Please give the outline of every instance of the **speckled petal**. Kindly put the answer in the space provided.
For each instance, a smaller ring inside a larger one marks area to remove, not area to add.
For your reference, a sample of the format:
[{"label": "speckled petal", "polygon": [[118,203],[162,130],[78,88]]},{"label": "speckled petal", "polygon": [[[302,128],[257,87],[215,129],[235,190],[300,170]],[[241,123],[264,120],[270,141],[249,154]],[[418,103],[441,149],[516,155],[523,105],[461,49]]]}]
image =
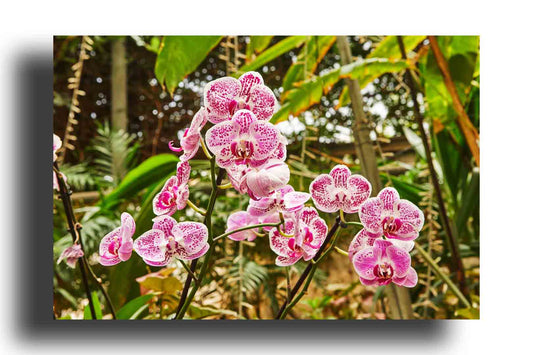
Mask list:
[{"label": "speckled petal", "polygon": [[334,180],[330,175],[326,174],[322,174],[315,178],[310,185],[310,193],[314,203],[316,207],[320,210],[324,212],[331,213],[338,211],[340,207],[339,205],[332,195],[332,191],[334,188]]},{"label": "speckled petal", "polygon": [[383,205],[383,209],[387,210],[388,211],[393,211],[394,205],[395,207],[395,202],[399,200],[400,198],[398,193],[395,189],[391,187],[387,187],[380,191],[377,197],[381,200]]},{"label": "speckled petal", "polygon": [[245,73],[240,76],[238,80],[240,84],[241,89],[238,96],[248,99],[251,91],[254,87],[261,86],[264,84],[262,76],[259,73],[254,71],[250,71]]},{"label": "speckled petal", "polygon": [[410,267],[407,273],[404,277],[398,277],[394,276],[392,281],[400,286],[409,287],[409,288],[413,287],[417,284],[418,280],[418,276],[415,269],[411,267]]},{"label": "speckled petal", "polygon": [[420,231],[424,223],[424,215],[422,211],[414,204],[407,200],[401,199],[403,200],[399,200],[396,206],[397,214],[398,218],[404,223],[408,223],[412,224],[414,228],[418,231]]},{"label": "speckled petal", "polygon": [[204,104],[208,112],[208,120],[214,124],[231,119],[231,105],[234,100],[241,91],[241,84],[237,79],[229,77],[223,77],[207,84],[204,93]]},{"label": "speckled petal", "polygon": [[301,192],[289,192],[283,197],[284,203],[284,212],[294,212],[303,208],[304,204],[310,199],[311,195],[307,193]]},{"label": "speckled petal", "polygon": [[382,203],[380,199],[376,197],[367,199],[361,206],[359,214],[360,219],[364,226],[367,231],[374,234],[382,234],[383,229],[381,224],[382,220],[381,218],[381,214],[383,210]]},{"label": "speckled petal", "polygon": [[161,262],[165,260],[165,247],[167,243],[166,239],[165,234],[162,230],[157,229],[153,229],[146,232],[136,239],[134,243],[133,248],[139,256],[140,256],[144,259],[156,262]]},{"label": "speckled petal", "polygon": [[409,269],[411,262],[411,258],[408,252],[400,248],[393,245],[390,245],[386,250],[386,254],[388,258],[391,262],[394,270],[394,276],[401,277],[405,276]]},{"label": "speckled petal", "polygon": [[174,228],[178,223],[175,219],[169,216],[165,215],[157,217],[156,216],[153,220],[154,223],[152,228],[156,230],[161,230],[164,234],[165,238],[167,238],[171,236],[173,236],[172,232]]},{"label": "speckled petal", "polygon": [[372,188],[370,183],[367,179],[360,175],[351,175],[347,180],[347,189],[349,198],[345,202],[342,207],[343,211],[347,213],[355,213],[359,211],[361,205],[370,197]]},{"label": "speckled petal", "polygon": [[217,124],[209,129],[206,133],[205,140],[207,146],[211,152],[217,156],[217,158],[227,159],[232,157],[230,146],[234,139],[238,138],[239,126],[232,121],[226,121]]},{"label": "speckled petal", "polygon": [[353,239],[349,247],[348,252],[348,256],[351,261],[354,255],[359,251],[363,249],[368,247],[372,247],[376,239],[375,235],[368,233],[365,229],[361,229],[356,235]]},{"label": "speckled petal", "polygon": [[347,166],[339,164],[334,167],[331,171],[329,175],[333,178],[334,186],[338,188],[347,188],[347,183],[348,179],[351,175],[351,171],[350,170]]},{"label": "speckled petal", "polygon": [[280,134],[278,130],[275,126],[268,122],[262,121],[257,121],[250,124],[249,131],[250,135],[253,139],[254,147],[253,158],[258,160],[275,155],[274,152],[278,147],[280,142],[279,138]]},{"label": "speckled petal", "polygon": [[246,186],[251,197],[255,197],[255,199],[268,196],[278,189],[279,189],[287,184],[290,178],[290,171],[288,167],[285,163],[277,161],[273,161],[259,171],[254,170],[247,173],[246,178]]},{"label": "speckled petal", "polygon": [[174,226],[172,232],[177,240],[183,240],[183,245],[186,251],[191,254],[199,251],[204,248],[207,243],[208,233],[207,227],[204,224],[196,222],[181,222]]},{"label": "speckled petal", "polygon": [[271,89],[263,85],[261,86],[256,86],[251,89],[249,102],[251,107],[251,109],[259,120],[269,120],[273,115],[276,103],[276,99],[274,94]]},{"label": "speckled petal", "polygon": [[179,162],[177,165],[176,173],[177,181],[177,185],[180,186],[188,183],[188,181],[190,176],[191,168],[188,162],[186,161],[184,162]]}]

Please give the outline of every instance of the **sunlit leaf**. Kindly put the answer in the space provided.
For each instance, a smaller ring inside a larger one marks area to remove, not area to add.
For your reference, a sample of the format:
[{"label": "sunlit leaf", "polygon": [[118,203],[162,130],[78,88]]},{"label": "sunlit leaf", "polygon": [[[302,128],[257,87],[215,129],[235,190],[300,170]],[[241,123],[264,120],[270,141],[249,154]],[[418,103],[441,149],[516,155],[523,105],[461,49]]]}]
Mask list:
[{"label": "sunlit leaf", "polygon": [[219,42],[223,36],[165,36],[162,41],[160,50],[158,54],[155,66],[155,74],[157,79],[162,86],[172,93],[181,81],[189,74],[195,70],[208,54]]},{"label": "sunlit leaf", "polygon": [[274,36],[250,36],[250,43],[248,43],[246,50],[246,54],[247,62],[251,60],[253,56],[259,54],[264,51]]},{"label": "sunlit leaf", "polygon": [[245,72],[255,70],[261,67],[276,58],[292,49],[300,46],[306,40],[307,36],[292,36],[284,39],[274,45],[270,47],[262,53],[249,63],[241,67],[239,71],[234,76],[238,76]]},{"label": "sunlit leaf", "polygon": [[[373,51],[369,54],[367,58],[379,58],[398,59],[402,57],[398,42],[397,36],[387,36],[381,41]],[[420,42],[424,40],[427,36],[403,36],[402,38],[405,49],[407,53],[413,50]]]},{"label": "sunlit leaf", "polygon": [[132,300],[127,303],[116,313],[117,319],[130,319],[149,301],[156,295],[152,293],[150,294],[142,295]]}]

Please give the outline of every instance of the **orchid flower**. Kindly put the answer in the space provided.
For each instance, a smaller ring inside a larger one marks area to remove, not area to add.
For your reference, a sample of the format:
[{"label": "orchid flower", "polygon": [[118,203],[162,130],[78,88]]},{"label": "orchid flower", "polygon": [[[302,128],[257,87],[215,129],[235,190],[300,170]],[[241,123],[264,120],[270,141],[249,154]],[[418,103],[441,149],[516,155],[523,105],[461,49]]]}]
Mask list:
[{"label": "orchid flower", "polygon": [[269,196],[263,197],[258,200],[250,200],[248,211],[251,215],[256,217],[266,215],[272,213],[292,213],[301,210],[306,202],[310,199],[310,195],[308,193],[300,192],[295,192],[293,187],[289,185],[286,185]]},{"label": "orchid flower", "polygon": [[160,192],[153,198],[153,210],[155,215],[173,215],[177,210],[181,210],[186,207],[189,194],[188,184],[191,168],[188,161],[177,163],[177,170],[176,175],[168,179]]},{"label": "orchid flower", "polygon": [[[53,134],[53,162],[55,162],[57,158],[57,156],[56,152],[61,148],[62,144],[62,142],[60,138],[55,134]],[[59,184],[55,171],[53,171],[53,189],[59,191]],[[61,176],[66,183],[67,180],[66,176],[62,173],[60,173]]]},{"label": "orchid flower", "polygon": [[121,226],[104,236],[101,241],[99,249],[100,259],[100,263],[105,266],[111,266],[119,263],[122,261],[127,261],[131,256],[133,245],[133,241],[132,237],[135,232],[135,222],[132,216],[124,211],[121,216]]},{"label": "orchid flower", "polygon": [[[249,213],[245,211],[240,211],[230,215],[228,218],[227,223],[226,233],[240,228],[259,223],[258,219]],[[253,241],[257,236],[258,228],[250,229],[234,233],[227,237],[233,240],[238,241],[246,240]]]},{"label": "orchid flower", "polygon": [[200,133],[207,121],[207,110],[202,107],[195,115],[191,123],[190,127],[186,129],[184,134],[180,141],[180,148],[173,147],[173,141],[169,142],[169,149],[175,152],[179,152],[183,151],[184,152],[179,159],[184,162],[189,160],[195,156],[199,148],[200,144],[201,135]]},{"label": "orchid flower", "polygon": [[225,77],[212,81],[206,85],[204,95],[204,104],[208,112],[208,120],[215,124],[231,119],[235,112],[241,109],[250,110],[260,120],[268,120],[272,117],[276,103],[276,99],[272,91],[263,84],[263,80],[260,74],[256,72],[246,72],[237,79],[230,77]]},{"label": "orchid flower", "polygon": [[289,181],[290,177],[290,171],[287,165],[281,161],[277,160],[272,160],[260,168],[250,168],[240,165],[235,165],[227,169],[229,179],[235,189],[241,193],[247,193],[252,199],[257,200],[263,197],[269,196],[279,189],[286,185]]},{"label": "orchid flower", "polygon": [[189,260],[196,259],[204,255],[210,247],[208,243],[208,232],[207,228],[204,224],[195,222],[184,222],[178,223],[174,218],[164,215],[153,219],[154,223],[152,229],[146,232],[134,241],[133,247],[136,252],[141,256],[146,264],[157,267],[166,265],[175,257],[182,260]]},{"label": "orchid flower", "polygon": [[362,176],[356,174],[352,175],[348,167],[344,165],[338,165],[333,168],[329,174],[322,174],[315,178],[310,185],[310,192],[315,205],[320,211],[331,213],[341,210],[347,213],[357,213],[362,203],[370,197],[372,187],[368,180]]},{"label": "orchid flower", "polygon": [[[248,110],[240,110],[235,113],[230,121],[225,121],[217,124],[211,128],[206,133],[206,143],[208,147],[216,156],[216,161],[219,166],[225,168],[229,167],[235,164],[240,165],[248,165],[254,167],[258,167],[264,164],[274,155],[279,155],[280,143],[283,143],[280,132],[275,126],[268,122],[258,120],[255,114]],[[282,150],[286,148],[283,144]]]},{"label": "orchid flower", "polygon": [[269,235],[270,247],[278,256],[275,263],[279,266],[285,266],[292,265],[302,258],[307,261],[314,257],[326,238],[328,232],[328,228],[324,220],[319,217],[318,213],[314,208],[308,207],[304,207],[295,217],[285,221],[285,234],[294,235],[291,237],[287,237],[279,233],[278,229],[271,229]]},{"label": "orchid flower", "polygon": [[[361,229],[356,235],[353,239],[349,247],[348,252],[348,256],[351,261],[354,255],[359,251],[368,247],[373,247],[374,243],[378,238],[375,234],[370,233],[365,229]],[[408,252],[410,252],[414,247],[415,242],[411,241],[404,241],[396,239],[390,239],[389,241],[394,245]]]},{"label": "orchid flower", "polygon": [[57,261],[57,264],[61,264],[60,263],[63,259],[69,267],[74,268],[75,268],[77,260],[81,257],[85,255],[79,244],[75,244],[71,246],[66,248],[61,254]]},{"label": "orchid flower", "polygon": [[395,245],[390,241],[380,239],[376,239],[372,246],[359,250],[351,259],[353,263],[355,270],[360,277],[361,284],[369,286],[379,286],[386,285],[392,282],[400,286],[411,287],[415,286],[418,280],[416,271],[411,266],[411,257],[407,251]]},{"label": "orchid flower", "polygon": [[424,223],[424,215],[418,207],[408,200],[400,199],[398,192],[393,188],[389,187],[380,191],[377,197],[371,198],[364,202],[361,208],[359,215],[361,221],[368,232],[378,236],[384,235],[388,238],[410,241],[416,239]]}]

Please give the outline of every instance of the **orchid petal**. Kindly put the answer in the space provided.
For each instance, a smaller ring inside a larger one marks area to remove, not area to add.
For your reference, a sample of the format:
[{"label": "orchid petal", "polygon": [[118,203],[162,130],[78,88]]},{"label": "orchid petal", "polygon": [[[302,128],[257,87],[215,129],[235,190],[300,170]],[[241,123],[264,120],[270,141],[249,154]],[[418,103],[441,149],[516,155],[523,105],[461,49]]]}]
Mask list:
[{"label": "orchid petal", "polygon": [[241,85],[238,80],[230,77],[223,77],[207,84],[205,88],[204,99],[204,103],[209,113],[208,118],[212,123],[216,124],[223,121],[231,119],[231,105],[235,98],[241,92]]}]

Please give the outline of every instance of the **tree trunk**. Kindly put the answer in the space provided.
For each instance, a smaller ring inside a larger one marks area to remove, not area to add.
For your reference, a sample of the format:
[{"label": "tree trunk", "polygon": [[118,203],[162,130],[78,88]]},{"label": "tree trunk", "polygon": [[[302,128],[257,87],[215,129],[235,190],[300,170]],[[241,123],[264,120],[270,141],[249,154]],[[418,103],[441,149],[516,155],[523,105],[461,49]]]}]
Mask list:
[{"label": "tree trunk", "polygon": [[[354,119],[352,127],[355,143],[355,150],[360,162],[362,173],[370,182],[373,188],[372,195],[375,196],[382,187],[377,164],[377,160],[373,146],[370,137],[370,131],[369,122],[364,112],[360,86],[357,80],[347,78],[345,81],[348,87],[354,115]],[[385,288],[385,293],[389,301],[389,317],[393,319],[408,319],[413,318],[413,315],[409,293],[407,289],[391,284]],[[345,36],[337,36],[337,45],[341,58],[342,65],[346,65],[352,63],[352,55],[348,41]]]},{"label": "tree trunk", "polygon": [[118,37],[112,41],[112,59],[111,82],[111,125],[114,130],[119,130],[121,129],[127,132],[128,127],[127,110],[127,67],[125,43],[125,37]]}]

